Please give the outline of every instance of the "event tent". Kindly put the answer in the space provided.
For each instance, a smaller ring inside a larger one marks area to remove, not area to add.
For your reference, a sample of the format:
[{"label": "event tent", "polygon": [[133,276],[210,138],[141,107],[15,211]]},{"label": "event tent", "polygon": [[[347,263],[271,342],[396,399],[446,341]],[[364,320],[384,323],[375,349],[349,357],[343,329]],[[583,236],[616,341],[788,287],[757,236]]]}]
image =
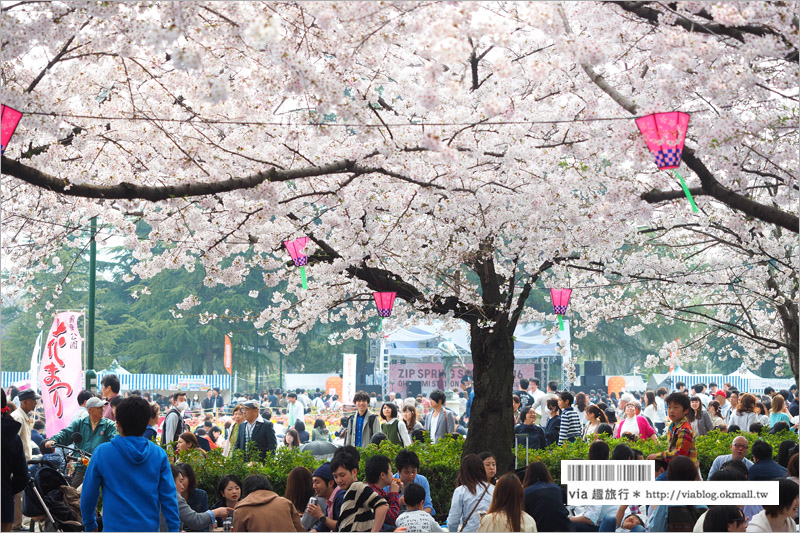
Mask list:
[{"label": "event tent", "polygon": [[677,366],[672,373],[660,374],[653,374],[648,382],[648,388],[654,390],[662,386],[670,390],[674,388],[674,383],[683,382],[690,388],[694,385],[700,383],[708,384],[714,382],[721,388],[724,383],[729,383],[738,390],[744,392],[752,392],[761,394],[766,386],[771,386],[777,390],[782,389],[787,389],[794,383],[794,379],[763,378],[744,367],[740,367],[737,371],[727,375],[719,374],[691,374]]},{"label": "event tent", "polygon": [[[469,358],[471,353],[469,331],[466,326],[453,330],[445,330],[441,321],[430,324],[421,324],[393,331],[385,338],[385,343],[391,357],[415,358],[419,359],[439,355],[438,343],[445,340],[450,340],[465,358]],[[562,357],[555,349],[562,343],[565,357],[571,355],[569,320],[564,320],[564,330],[557,330],[556,334],[550,337],[545,336],[542,331],[544,326],[552,330],[553,325],[533,323],[519,324],[515,331],[514,353],[515,359],[527,359],[545,357]]]}]

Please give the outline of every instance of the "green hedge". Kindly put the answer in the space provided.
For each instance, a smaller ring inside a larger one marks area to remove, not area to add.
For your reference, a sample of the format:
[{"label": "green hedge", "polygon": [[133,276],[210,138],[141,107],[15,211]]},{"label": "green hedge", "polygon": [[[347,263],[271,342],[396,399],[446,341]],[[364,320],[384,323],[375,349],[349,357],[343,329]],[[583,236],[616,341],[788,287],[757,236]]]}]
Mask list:
[{"label": "green hedge", "polygon": [[[246,462],[241,451],[235,451],[226,459],[218,448],[205,455],[196,449],[180,455],[182,460],[191,464],[198,478],[198,486],[208,492],[210,505],[216,501],[216,485],[221,476],[232,473],[243,479],[251,473],[262,473],[268,477],[277,493],[284,494],[287,475],[294,467],[304,466],[313,472],[322,462],[306,452],[281,448],[262,462]],[[436,444],[415,442],[409,449],[415,451],[420,459],[419,473],[425,476],[430,484],[433,504],[440,519],[448,513],[463,448],[463,436],[441,439]],[[744,435],[752,443],[759,438],[772,444],[775,455],[782,440],[796,440],[797,436],[789,430],[776,435],[763,434],[729,434],[713,431],[697,439],[698,458],[704,478],[716,456],[730,453],[730,444],[735,436]],[[560,460],[586,459],[590,444],[579,441],[541,450],[530,450],[529,461],[541,461],[548,467],[556,483],[560,482]],[[611,450],[619,443],[624,443],[643,452],[645,456],[667,449],[666,437],[662,437],[658,443],[650,441],[632,441],[604,437]],[[364,465],[368,458],[379,453],[386,455],[393,460],[401,447],[384,440],[380,447],[371,445],[361,451],[360,478],[363,479]],[[521,469],[526,463],[526,449],[518,448],[518,465]]]}]

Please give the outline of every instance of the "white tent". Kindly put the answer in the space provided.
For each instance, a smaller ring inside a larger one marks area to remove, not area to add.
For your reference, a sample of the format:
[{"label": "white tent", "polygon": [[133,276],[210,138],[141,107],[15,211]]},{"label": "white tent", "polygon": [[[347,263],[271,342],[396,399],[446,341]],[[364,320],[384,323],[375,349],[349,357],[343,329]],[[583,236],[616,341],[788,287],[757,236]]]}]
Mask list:
[{"label": "white tent", "polygon": [[[420,359],[440,355],[437,345],[440,341],[450,340],[464,357],[469,357],[471,353],[469,331],[466,326],[455,330],[444,329],[442,322],[435,322],[429,325],[421,324],[393,331],[387,336],[385,343],[392,357],[416,358]],[[519,324],[515,332],[514,353],[515,359],[562,356],[555,350],[559,345],[563,345],[565,357],[571,355],[569,322],[564,320],[565,329],[549,337],[543,334],[543,325],[534,323]],[[552,331],[552,325],[548,328]]]}]

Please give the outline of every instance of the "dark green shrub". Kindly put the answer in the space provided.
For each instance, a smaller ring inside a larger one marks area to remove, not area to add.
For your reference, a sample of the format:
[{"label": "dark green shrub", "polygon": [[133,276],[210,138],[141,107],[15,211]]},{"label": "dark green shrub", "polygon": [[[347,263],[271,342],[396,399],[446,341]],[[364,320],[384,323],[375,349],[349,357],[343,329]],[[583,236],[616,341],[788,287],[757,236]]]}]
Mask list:
[{"label": "dark green shrub", "polygon": [[[217,501],[216,486],[218,481],[224,474],[234,474],[243,479],[251,473],[261,473],[267,476],[278,494],[284,494],[287,475],[294,467],[303,466],[312,471],[322,463],[307,452],[279,448],[275,454],[268,454],[265,460],[245,462],[242,451],[233,451],[230,457],[223,457],[220,448],[205,454],[198,450],[192,450],[181,455],[181,460],[190,463],[196,472],[199,487],[208,492],[210,505]],[[460,436],[445,437],[435,444],[414,442],[410,447],[420,458],[420,472],[430,482],[432,500],[439,519],[443,520],[448,514],[457,475],[461,460],[464,438]],[[559,446],[553,445],[543,450],[529,450],[528,461],[542,461],[548,468],[557,484],[561,481],[560,460],[586,459],[590,443],[577,441]],[[730,443],[737,434],[727,434],[712,430],[708,435],[697,438],[697,451],[701,470],[705,478],[715,457],[730,453]],[[666,450],[667,446],[666,437],[662,436],[658,442],[615,439],[603,436],[611,450],[619,443],[624,443],[643,452],[644,456]],[[380,446],[370,445],[361,450],[359,478],[363,480],[364,465],[368,458],[381,452],[393,461],[401,447],[384,440]],[[796,440],[797,436],[789,430],[776,435],[743,433],[751,443],[758,439],[765,440],[771,444],[776,454],[780,443],[784,440]],[[526,448],[518,448],[518,469],[526,466]],[[173,461],[175,456],[174,452],[167,451]]]}]

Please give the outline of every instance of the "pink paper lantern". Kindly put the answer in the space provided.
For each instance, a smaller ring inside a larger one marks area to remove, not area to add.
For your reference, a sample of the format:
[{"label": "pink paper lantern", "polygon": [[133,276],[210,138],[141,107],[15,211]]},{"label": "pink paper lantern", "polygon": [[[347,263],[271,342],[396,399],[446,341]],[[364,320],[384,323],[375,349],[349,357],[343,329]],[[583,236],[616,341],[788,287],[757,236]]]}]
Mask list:
[{"label": "pink paper lantern", "polygon": [[572,290],[570,289],[551,289],[551,296],[554,312],[557,315],[565,315],[569,302]]},{"label": "pink paper lantern", "polygon": [[15,131],[16,128],[22,117],[22,113],[6,105],[0,105],[0,153],[3,153]]},{"label": "pink paper lantern", "polygon": [[652,114],[636,119],[636,123],[646,142],[649,149],[654,156],[656,165],[660,169],[671,169],[680,167],[681,155],[685,141],[690,115],[683,112],[668,112]]},{"label": "pink paper lantern", "polygon": [[390,317],[392,313],[393,306],[396,296],[396,292],[374,292],[373,296],[375,300],[379,316],[383,318]]},{"label": "pink paper lantern", "polygon": [[307,265],[308,261],[307,256],[302,253],[302,251],[310,240],[309,237],[302,237],[291,241],[284,241],[284,244],[293,260],[295,265],[299,267]]}]

